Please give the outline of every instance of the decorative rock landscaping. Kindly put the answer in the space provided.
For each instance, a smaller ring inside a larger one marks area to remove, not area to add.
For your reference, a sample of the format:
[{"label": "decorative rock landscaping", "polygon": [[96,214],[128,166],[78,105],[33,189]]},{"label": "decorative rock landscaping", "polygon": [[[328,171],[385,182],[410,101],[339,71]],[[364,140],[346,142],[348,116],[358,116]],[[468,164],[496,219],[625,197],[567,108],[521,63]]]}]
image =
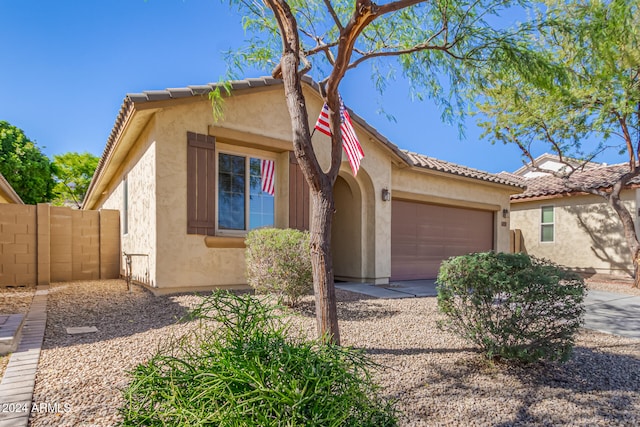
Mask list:
[{"label": "decorative rock landscaping", "polygon": [[[489,363],[458,339],[437,329],[436,320],[440,318],[434,298],[376,299],[338,289],[339,315],[343,345],[364,348],[382,368],[375,373],[387,398],[396,399],[403,414],[401,426],[465,425],[639,425],[640,418],[640,340],[583,330],[577,338],[574,354],[566,364],[548,363],[525,367]],[[47,327],[35,381],[33,400],[36,410],[31,413],[30,424],[34,426],[110,426],[121,420],[117,409],[124,404],[119,391],[128,383],[127,372],[151,356],[168,337],[185,333],[193,327],[194,323],[176,323],[200,298],[194,295],[155,297],[138,287],[130,294],[123,280],[52,284],[48,296]],[[290,317],[295,329],[312,336],[316,333],[312,297],[307,297]],[[69,336],[66,327],[94,325],[98,332]]]}]

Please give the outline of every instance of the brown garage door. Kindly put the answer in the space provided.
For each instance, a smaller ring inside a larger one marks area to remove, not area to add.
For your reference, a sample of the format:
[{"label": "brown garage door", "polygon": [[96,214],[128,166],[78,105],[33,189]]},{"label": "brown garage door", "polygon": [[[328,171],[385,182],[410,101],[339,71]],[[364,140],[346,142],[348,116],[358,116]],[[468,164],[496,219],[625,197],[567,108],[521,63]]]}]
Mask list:
[{"label": "brown garage door", "polygon": [[477,210],[404,201],[392,200],[391,253],[391,280],[431,279],[436,277],[442,260],[452,256],[475,252],[487,251],[493,249],[493,234],[494,213],[490,211]]}]

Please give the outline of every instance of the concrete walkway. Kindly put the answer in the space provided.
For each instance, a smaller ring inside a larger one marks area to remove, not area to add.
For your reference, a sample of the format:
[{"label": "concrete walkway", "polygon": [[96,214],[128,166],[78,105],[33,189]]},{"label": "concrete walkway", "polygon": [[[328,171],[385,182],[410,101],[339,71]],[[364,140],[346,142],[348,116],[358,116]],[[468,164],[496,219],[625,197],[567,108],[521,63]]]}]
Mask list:
[{"label": "concrete walkway", "polygon": [[11,355],[0,385],[0,403],[2,407],[0,414],[0,427],[26,427],[30,416],[36,373],[46,325],[46,311],[48,286],[38,286],[22,328],[20,341],[16,350]]},{"label": "concrete walkway", "polygon": [[640,296],[635,296],[601,291],[591,290],[585,299],[585,306],[586,310],[584,327],[598,331],[627,337],[640,339]]},{"label": "concrete walkway", "polygon": [[[636,296],[599,291],[590,290],[585,299],[585,328],[632,338],[640,338],[640,296]],[[405,281],[393,282],[388,285],[375,285],[363,283],[356,283],[348,282],[336,283],[336,288],[384,299],[420,297],[433,297],[437,295],[435,280],[415,280],[413,281]]]}]

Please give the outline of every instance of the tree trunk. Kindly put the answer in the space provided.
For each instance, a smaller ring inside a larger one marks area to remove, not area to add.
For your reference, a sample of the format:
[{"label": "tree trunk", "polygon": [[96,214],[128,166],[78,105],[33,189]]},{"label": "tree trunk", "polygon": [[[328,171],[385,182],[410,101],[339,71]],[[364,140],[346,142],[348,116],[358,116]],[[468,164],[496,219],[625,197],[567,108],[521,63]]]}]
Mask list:
[{"label": "tree trunk", "polygon": [[618,215],[622,223],[625,236],[633,262],[634,270],[634,287],[640,287],[640,244],[636,232],[635,224],[631,215],[620,199],[619,192],[615,190],[607,197],[610,205]]},{"label": "tree trunk", "polygon": [[311,256],[312,263],[316,313],[317,331],[323,342],[340,345],[340,337],[338,324],[331,247],[331,230],[334,211],[334,203],[333,190],[329,182],[327,187],[318,192],[311,190],[314,210],[310,230]]},{"label": "tree trunk", "polygon": [[314,209],[310,229],[311,256],[312,264],[318,334],[322,341],[340,345],[340,336],[338,326],[331,248],[331,228],[334,211],[333,185],[340,161],[340,146],[332,147],[332,164],[329,173],[325,173],[318,162],[312,147],[306,103],[303,93],[300,76],[297,71],[298,62],[295,54],[287,53],[281,57],[281,70],[288,110],[291,118],[294,152],[309,187]]}]

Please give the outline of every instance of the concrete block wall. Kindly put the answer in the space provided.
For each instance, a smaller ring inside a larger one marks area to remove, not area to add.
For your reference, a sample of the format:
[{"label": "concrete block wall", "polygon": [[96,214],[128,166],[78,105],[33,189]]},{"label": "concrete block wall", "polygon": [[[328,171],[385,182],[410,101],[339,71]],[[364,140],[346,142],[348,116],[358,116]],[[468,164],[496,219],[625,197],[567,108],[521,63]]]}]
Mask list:
[{"label": "concrete block wall", "polygon": [[72,277],[76,280],[92,280],[100,278],[100,268],[99,264],[100,258],[100,236],[99,211],[72,211]]},{"label": "concrete block wall", "polygon": [[104,209],[100,211],[100,233],[99,237],[100,241],[100,277],[104,278],[119,277],[121,269],[120,260],[121,260],[120,251],[120,215],[118,210],[106,210]]},{"label": "concrete block wall", "polygon": [[111,210],[91,211],[80,211],[62,207],[54,207],[47,204],[40,204],[36,206],[24,205],[0,205],[0,286],[15,285],[42,285],[58,281],[106,279],[118,278],[120,274],[120,255],[119,212]]},{"label": "concrete block wall", "polygon": [[0,286],[19,284],[35,284],[37,277],[36,213],[36,206],[12,204],[1,204],[0,209]]},{"label": "concrete block wall", "polygon": [[73,280],[73,275],[72,262],[73,258],[72,243],[72,218],[70,212],[66,212],[68,208],[56,207],[50,207],[51,220],[50,225],[50,260],[51,272],[50,281],[55,282],[68,281]]}]

